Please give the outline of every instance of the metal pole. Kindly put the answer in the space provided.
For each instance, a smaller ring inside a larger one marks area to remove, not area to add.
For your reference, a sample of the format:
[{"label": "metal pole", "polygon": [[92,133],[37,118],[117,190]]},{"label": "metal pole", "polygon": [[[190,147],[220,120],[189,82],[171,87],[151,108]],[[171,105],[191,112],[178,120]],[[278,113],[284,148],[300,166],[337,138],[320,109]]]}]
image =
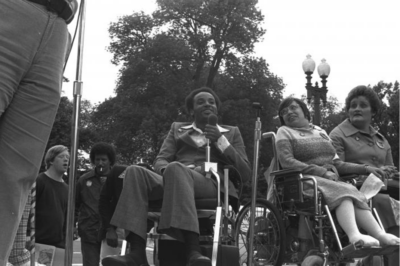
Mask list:
[{"label": "metal pole", "polygon": [[77,160],[78,136],[78,132],[80,111],[80,107],[82,91],[82,80],[81,82],[82,72],[83,51],[84,43],[85,17],[85,1],[81,0],[80,17],[78,18],[79,28],[78,54],[77,63],[76,80],[74,83],[74,102],[73,117],[71,135],[71,162],[69,172],[69,186],[68,201],[67,218],[66,241],[66,247],[64,261],[64,266],[72,266],[73,246],[74,217],[75,209],[75,185],[77,169]]},{"label": "metal pole", "polygon": [[320,106],[320,96],[318,91],[316,89],[314,92],[314,118],[315,120],[313,124],[320,126],[321,117]]},{"label": "metal pole", "polygon": [[255,123],[254,146],[253,160],[252,191],[251,208],[249,228],[249,236],[248,259],[248,266],[253,266],[253,241],[254,237],[255,215],[255,209],[257,193],[257,184],[258,168],[259,146],[260,141],[261,137],[261,124],[260,117],[261,105],[258,103],[253,103],[253,108],[257,109],[257,119]]}]

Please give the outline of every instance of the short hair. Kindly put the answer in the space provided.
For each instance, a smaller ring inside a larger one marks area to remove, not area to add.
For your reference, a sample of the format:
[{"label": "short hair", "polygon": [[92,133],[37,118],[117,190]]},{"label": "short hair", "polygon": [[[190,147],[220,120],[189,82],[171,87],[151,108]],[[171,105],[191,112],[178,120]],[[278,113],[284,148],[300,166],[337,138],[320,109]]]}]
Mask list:
[{"label": "short hair", "polygon": [[51,165],[51,161],[52,163],[57,155],[58,156],[61,153],[65,151],[68,151],[68,148],[62,145],[56,145],[48,149],[45,156],[45,161],[46,169],[49,169]]},{"label": "short hair", "polygon": [[211,88],[207,87],[204,86],[204,87],[199,88],[192,91],[190,93],[186,98],[185,100],[185,104],[187,112],[190,114],[190,111],[193,110],[194,106],[194,98],[198,93],[203,92],[207,92],[213,95],[214,98],[216,102],[217,109],[218,111],[221,104],[221,102],[218,96]]},{"label": "short hair", "polygon": [[381,106],[381,101],[378,96],[376,92],[372,89],[366,86],[362,85],[356,87],[351,90],[346,98],[345,103],[346,112],[348,112],[350,108],[351,101],[355,98],[360,96],[364,96],[368,100],[371,107],[373,113],[376,115]]},{"label": "short hair", "polygon": [[95,156],[98,155],[107,155],[111,165],[114,165],[116,160],[116,154],[115,150],[113,146],[107,143],[103,142],[98,142],[100,143],[96,143],[92,148],[90,152],[90,160],[93,165],[95,162]]},{"label": "short hair", "polygon": [[311,117],[310,112],[306,104],[298,98],[292,97],[291,96],[284,99],[283,100],[279,106],[278,111],[279,118],[281,123],[281,125],[285,125],[285,123],[283,118],[281,115],[281,111],[285,108],[289,106],[293,101],[297,103],[301,108],[305,116],[308,120],[309,121],[311,121]]}]

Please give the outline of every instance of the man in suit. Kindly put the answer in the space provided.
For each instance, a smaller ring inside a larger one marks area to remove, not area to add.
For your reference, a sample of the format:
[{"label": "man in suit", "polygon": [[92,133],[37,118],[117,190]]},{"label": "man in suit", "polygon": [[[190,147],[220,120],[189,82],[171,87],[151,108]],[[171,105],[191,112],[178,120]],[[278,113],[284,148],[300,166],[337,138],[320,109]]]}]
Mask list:
[{"label": "man in suit", "polygon": [[[190,115],[194,118],[194,122],[174,122],[167,136],[154,163],[155,172],[136,166],[131,166],[127,168],[122,192],[111,222],[115,226],[125,229],[128,233],[126,238],[131,247],[131,251],[128,255],[110,257],[103,259],[103,266],[131,266],[148,265],[146,257],[146,223],[148,207],[152,202],[163,199],[159,230],[185,243],[188,266],[211,266],[211,260],[200,253],[198,220],[195,204],[195,199],[208,198],[216,198],[218,194],[216,180],[207,177],[202,167],[206,159],[205,146],[209,138],[211,148],[210,157],[210,162],[217,162],[221,173],[224,165],[233,165],[238,171],[245,182],[251,175],[251,169],[240,132],[238,127],[213,125],[208,124],[208,117],[213,114],[217,116],[221,101],[211,88],[203,87],[191,92],[186,98],[186,108]],[[235,190],[230,189],[230,196],[237,197]],[[233,187],[232,181],[228,186]]]}]

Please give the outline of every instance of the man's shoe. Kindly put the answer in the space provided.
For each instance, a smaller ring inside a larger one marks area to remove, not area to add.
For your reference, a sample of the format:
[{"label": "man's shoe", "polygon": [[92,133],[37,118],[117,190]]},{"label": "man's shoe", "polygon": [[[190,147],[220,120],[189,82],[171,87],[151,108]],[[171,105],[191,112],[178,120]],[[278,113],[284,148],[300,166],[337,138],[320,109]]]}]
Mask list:
[{"label": "man's shoe", "polygon": [[[204,256],[200,253],[196,251],[193,251],[189,257],[188,266],[211,266],[211,261],[208,257]],[[106,266],[105,264],[104,266]]]},{"label": "man's shoe", "polygon": [[134,259],[128,254],[129,255],[119,256],[111,256],[107,257],[102,260],[102,265],[105,266],[150,266],[147,264],[140,264],[136,263]]}]

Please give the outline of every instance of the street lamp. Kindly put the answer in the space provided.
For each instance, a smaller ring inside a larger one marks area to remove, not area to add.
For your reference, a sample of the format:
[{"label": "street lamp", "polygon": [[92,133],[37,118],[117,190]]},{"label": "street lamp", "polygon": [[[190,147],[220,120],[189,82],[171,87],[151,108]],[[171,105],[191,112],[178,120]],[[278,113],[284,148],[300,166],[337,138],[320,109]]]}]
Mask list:
[{"label": "street lamp", "polygon": [[326,99],[327,89],[326,85],[327,79],[330,73],[330,68],[329,64],[327,64],[325,59],[322,59],[320,64],[317,69],[318,73],[321,78],[322,87],[320,89],[317,81],[313,87],[310,79],[312,79],[312,75],[315,69],[315,61],[311,57],[311,55],[307,55],[307,58],[302,62],[303,71],[305,72],[307,81],[306,85],[307,93],[307,100],[309,105],[313,96],[314,96],[314,115],[313,124],[320,126],[320,116],[321,118],[320,109],[320,100],[322,99],[324,107],[326,106]]}]

